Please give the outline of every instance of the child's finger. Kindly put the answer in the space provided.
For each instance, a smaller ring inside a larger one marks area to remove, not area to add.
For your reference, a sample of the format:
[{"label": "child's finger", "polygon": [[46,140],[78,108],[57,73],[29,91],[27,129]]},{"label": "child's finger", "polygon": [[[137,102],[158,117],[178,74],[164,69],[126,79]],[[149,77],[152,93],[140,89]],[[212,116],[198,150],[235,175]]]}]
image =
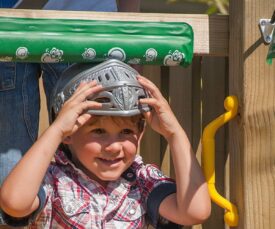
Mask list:
[{"label": "child's finger", "polygon": [[74,93],[75,94],[82,90],[83,90],[83,88],[87,87],[91,87],[97,85],[97,81],[93,80],[92,81],[86,82],[80,82],[80,83]]},{"label": "child's finger", "polygon": [[91,95],[98,92],[102,90],[102,85],[97,85],[96,82],[91,82],[81,86],[79,89],[80,90],[76,90],[72,97],[68,100],[79,102],[86,100],[88,96],[92,96]]},{"label": "child's finger", "polygon": [[89,88],[92,88],[96,86],[97,84],[97,83],[94,79],[93,81],[87,82],[81,82],[78,86],[73,95],[77,95],[82,93],[84,91]]},{"label": "child's finger", "polygon": [[83,101],[85,100],[90,96],[94,95],[96,93],[100,92],[102,90],[102,86],[101,85],[97,85],[95,86],[86,88],[83,90],[82,90],[74,96],[74,98],[75,100],[81,102],[79,101]]},{"label": "child's finger", "polygon": [[77,120],[76,119],[76,123],[80,126],[83,126],[92,116],[92,115],[88,113],[84,113],[83,115],[79,116]]},{"label": "child's finger", "polygon": [[154,98],[142,98],[144,99],[140,99],[139,102],[142,104],[146,104],[154,108],[154,110],[158,112],[159,113],[158,111],[164,107],[163,105],[164,105],[163,103],[159,102],[160,101]]},{"label": "child's finger", "polygon": [[87,112],[89,110],[102,108],[102,104],[94,101],[86,100],[82,102],[77,105],[79,110],[78,113],[80,115]]},{"label": "child's finger", "polygon": [[[87,100],[84,95],[84,99],[80,98],[71,98],[67,101],[65,103],[63,107],[63,109],[68,109],[74,112],[79,116],[91,109],[97,109],[102,107],[102,104],[95,101]],[[89,92],[88,94],[90,94]],[[79,95],[78,97],[80,97]]]},{"label": "child's finger", "polygon": [[157,98],[163,98],[162,94],[161,93],[156,85],[146,78],[142,76],[138,76],[137,78],[140,84],[148,90],[151,96]]}]

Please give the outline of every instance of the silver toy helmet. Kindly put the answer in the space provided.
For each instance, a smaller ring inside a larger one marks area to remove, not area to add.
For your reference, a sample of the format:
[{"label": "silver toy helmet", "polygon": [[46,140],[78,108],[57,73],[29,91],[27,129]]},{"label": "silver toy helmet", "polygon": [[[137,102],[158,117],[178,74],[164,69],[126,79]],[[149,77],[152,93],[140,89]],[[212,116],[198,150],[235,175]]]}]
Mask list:
[{"label": "silver toy helmet", "polygon": [[139,99],[148,97],[148,93],[144,89],[137,80],[138,72],[127,64],[115,59],[110,59],[98,65],[90,64],[74,64],[63,73],[57,83],[52,93],[50,105],[50,121],[52,122],[65,102],[71,97],[81,82],[88,82],[94,80],[99,84],[103,86],[103,89],[98,93],[88,98],[88,99],[102,103],[103,105],[101,109],[88,110],[88,113],[97,115],[120,116],[133,116],[150,110],[149,105],[141,105],[138,101]]}]

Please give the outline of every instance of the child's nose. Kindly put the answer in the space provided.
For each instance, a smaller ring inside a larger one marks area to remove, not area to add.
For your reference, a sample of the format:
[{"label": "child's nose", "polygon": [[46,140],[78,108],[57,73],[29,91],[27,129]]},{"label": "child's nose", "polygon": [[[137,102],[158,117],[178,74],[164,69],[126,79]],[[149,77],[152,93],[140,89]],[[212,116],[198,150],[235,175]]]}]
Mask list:
[{"label": "child's nose", "polygon": [[115,141],[110,141],[105,147],[105,152],[112,153],[117,153],[121,152],[122,148],[122,146],[121,142]]}]

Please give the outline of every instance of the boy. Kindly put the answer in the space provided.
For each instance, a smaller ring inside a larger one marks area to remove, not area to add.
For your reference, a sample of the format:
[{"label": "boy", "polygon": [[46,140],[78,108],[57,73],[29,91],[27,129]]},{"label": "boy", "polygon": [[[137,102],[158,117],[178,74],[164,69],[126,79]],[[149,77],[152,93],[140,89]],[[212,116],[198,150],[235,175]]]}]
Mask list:
[{"label": "boy", "polygon": [[[117,60],[110,60],[92,68],[90,64],[74,65],[62,75],[53,93],[51,105],[52,110],[51,125],[36,142],[12,171],[3,184],[0,195],[1,207],[5,214],[5,221],[11,225],[28,225],[32,228],[144,228],[150,223],[157,228],[160,223],[160,218],[181,225],[189,225],[201,223],[210,215],[210,200],[205,181],[198,163],[192,152],[190,144],[184,131],[178,122],[169,105],[155,85],[147,79],[141,76],[133,69],[127,65]],[[167,140],[171,149],[176,175],[176,183],[166,177],[154,166],[143,164],[141,157],[136,155],[137,150],[143,135],[144,117],[150,126]],[[54,156],[56,161],[51,162]]]}]

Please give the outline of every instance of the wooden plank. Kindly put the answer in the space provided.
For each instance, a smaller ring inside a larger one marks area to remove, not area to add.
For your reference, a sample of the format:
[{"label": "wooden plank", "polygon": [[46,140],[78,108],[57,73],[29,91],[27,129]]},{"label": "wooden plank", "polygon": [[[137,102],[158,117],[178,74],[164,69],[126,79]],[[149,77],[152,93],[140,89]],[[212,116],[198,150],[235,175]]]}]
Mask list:
[{"label": "wooden plank", "polygon": [[[226,58],[214,57],[204,57],[202,60],[202,126],[203,128],[219,116],[225,112],[223,104],[225,98],[227,93],[227,84],[226,84],[228,76],[227,71],[228,66]],[[217,131],[215,138],[215,168],[216,188],[219,193],[223,196],[225,196],[224,186],[225,166],[226,158],[225,131],[226,127],[222,127]],[[203,229],[224,228],[224,209],[212,202],[212,212],[210,218],[203,224]]]},{"label": "wooden plank", "polygon": [[[184,129],[192,145],[192,123],[194,120],[192,116],[192,66],[191,66],[187,68],[178,67],[174,67],[169,69],[170,76],[169,85],[169,92],[170,104],[179,122]],[[170,162],[170,173],[172,177],[175,177],[173,162]],[[192,228],[184,226],[184,229]]]},{"label": "wooden plank", "polygon": [[221,15],[215,16],[211,16],[204,14],[172,14],[150,13],[141,13],[103,12],[70,11],[57,11],[10,9],[0,9],[0,17],[10,17],[37,18],[56,18],[71,19],[94,20],[102,20],[125,21],[145,21],[168,22],[184,22],[188,23],[193,27],[194,33],[194,53],[197,55],[226,56],[228,55],[228,16]]},{"label": "wooden plank", "polygon": [[182,126],[186,132],[191,142],[192,136],[192,70],[191,66],[187,68],[177,67],[173,67],[169,69],[170,78],[169,83],[169,91],[170,91],[169,95],[171,108],[172,108],[179,122]]},{"label": "wooden plank", "polygon": [[[161,169],[166,175],[171,177],[174,178],[173,165],[171,156],[170,152],[170,148],[167,142],[162,135],[160,138],[160,147],[161,165]],[[159,88],[162,94],[166,99],[169,103],[169,97],[170,87],[169,89],[170,82],[170,78],[169,67],[160,67],[161,71],[161,84]],[[172,170],[172,174],[171,172]]]},{"label": "wooden plank", "polygon": [[[161,164],[161,156],[160,139],[160,135],[155,132],[148,126],[147,125],[145,134],[141,143],[140,151],[140,155],[142,156],[145,163],[152,163],[158,165],[160,168]],[[148,66],[144,66],[143,71],[143,75],[149,79],[153,82],[159,87],[161,82],[160,75],[160,67],[158,66],[146,65]]]},{"label": "wooden plank", "polygon": [[240,220],[238,228],[243,229],[260,229],[258,228],[270,229],[274,228],[275,220],[275,201],[274,166],[275,136],[275,65],[267,65],[265,60],[269,48],[262,43],[258,25],[259,18],[270,18],[275,7],[275,0],[235,0],[230,2],[230,42],[229,65],[230,93],[237,95],[240,103],[239,116],[230,125],[230,152],[231,176],[230,190],[232,202],[236,203],[239,211],[239,218]]},{"label": "wooden plank", "polygon": [[[202,100],[202,57],[198,56],[197,56],[193,58],[192,69],[192,108],[191,112],[192,120],[192,146],[196,155],[197,158],[201,165],[201,146],[202,124],[202,106],[201,108]],[[188,227],[188,229],[190,228],[195,229],[202,229],[204,225],[201,224]]]},{"label": "wooden plank", "polygon": [[192,138],[191,140],[194,150],[199,157],[198,158],[200,161],[201,152],[199,148],[201,135],[202,135],[202,109],[201,105],[202,99],[202,68],[201,64],[202,60],[202,57],[197,56],[193,58],[193,62],[191,67],[192,69],[192,107],[191,114],[193,119],[192,122]]}]

